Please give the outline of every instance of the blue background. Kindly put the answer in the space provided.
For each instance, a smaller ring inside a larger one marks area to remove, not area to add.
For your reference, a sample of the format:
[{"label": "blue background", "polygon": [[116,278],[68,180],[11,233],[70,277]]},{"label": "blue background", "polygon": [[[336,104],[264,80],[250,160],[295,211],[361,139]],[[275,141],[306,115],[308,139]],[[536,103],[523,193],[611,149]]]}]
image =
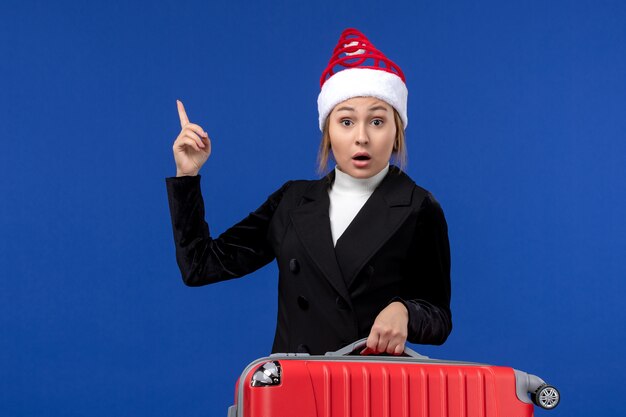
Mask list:
[{"label": "blue background", "polygon": [[315,178],[315,159],[319,138],[316,103],[319,77],[343,28],[357,27],[404,69],[409,89],[409,175],[437,196],[448,219],[453,261],[453,331],[445,346],[413,346],[429,356],[508,365],[539,375],[560,388],[564,401],[554,412],[538,410],[537,415],[569,416],[623,416],[626,271],[626,144],[626,3],[619,1],[421,1],[295,2],[127,1],[54,2],[5,0],[0,7],[0,168],[0,416],[221,416],[232,401],[234,382],[246,363],[269,352],[275,324],[276,270],[274,264],[246,278],[201,288],[184,287],[176,265],[163,177],[175,175],[171,146],[180,129],[175,99],[185,102],[190,119],[204,127],[212,138],[213,154],[201,173],[209,223],[216,234],[240,219],[288,179]]}]

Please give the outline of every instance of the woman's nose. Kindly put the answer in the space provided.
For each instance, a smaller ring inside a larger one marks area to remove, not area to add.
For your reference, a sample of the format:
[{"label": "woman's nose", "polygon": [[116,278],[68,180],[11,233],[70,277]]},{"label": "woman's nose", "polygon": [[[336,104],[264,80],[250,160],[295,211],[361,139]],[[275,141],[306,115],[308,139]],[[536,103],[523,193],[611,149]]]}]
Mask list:
[{"label": "woman's nose", "polygon": [[358,130],[357,134],[356,143],[358,145],[365,145],[369,143],[369,139],[366,128],[365,126],[361,126]]}]

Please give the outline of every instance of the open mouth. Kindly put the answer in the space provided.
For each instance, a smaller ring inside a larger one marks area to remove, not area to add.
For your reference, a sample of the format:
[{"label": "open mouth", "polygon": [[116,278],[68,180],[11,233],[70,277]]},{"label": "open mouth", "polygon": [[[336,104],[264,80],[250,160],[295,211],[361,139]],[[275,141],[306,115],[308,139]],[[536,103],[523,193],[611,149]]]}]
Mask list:
[{"label": "open mouth", "polygon": [[371,159],[371,157],[366,153],[356,153],[352,158],[353,160],[362,161],[367,161]]}]

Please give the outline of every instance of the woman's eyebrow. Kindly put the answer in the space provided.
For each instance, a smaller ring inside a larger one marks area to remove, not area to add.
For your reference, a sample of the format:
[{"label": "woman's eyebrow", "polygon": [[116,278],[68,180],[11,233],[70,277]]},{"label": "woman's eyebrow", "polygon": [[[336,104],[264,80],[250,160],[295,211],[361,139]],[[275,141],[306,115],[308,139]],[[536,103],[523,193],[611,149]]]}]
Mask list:
[{"label": "woman's eyebrow", "polygon": [[[377,105],[368,109],[369,112],[374,112],[372,111],[380,110],[387,111],[387,108],[381,105]],[[350,111],[354,112],[356,110],[352,107],[347,106],[343,106],[338,108],[334,111]]]}]

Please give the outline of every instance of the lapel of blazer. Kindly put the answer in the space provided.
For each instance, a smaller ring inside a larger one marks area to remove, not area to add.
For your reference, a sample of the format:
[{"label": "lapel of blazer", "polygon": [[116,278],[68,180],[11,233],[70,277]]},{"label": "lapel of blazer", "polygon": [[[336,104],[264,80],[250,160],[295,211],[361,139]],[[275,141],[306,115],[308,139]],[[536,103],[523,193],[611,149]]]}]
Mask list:
[{"label": "lapel of blazer", "polygon": [[404,222],[412,210],[410,206],[414,185],[412,180],[395,166],[390,166],[389,172],[364,205],[338,240],[335,249],[336,258],[339,264],[341,273],[350,287],[357,275],[370,259],[397,230]]},{"label": "lapel of blazer", "polygon": [[328,186],[334,179],[334,171],[330,172],[327,176],[312,183],[303,196],[303,203],[291,211],[290,216],[299,238],[309,255],[333,287],[351,307],[352,305],[348,290],[336,260],[330,226]]}]

